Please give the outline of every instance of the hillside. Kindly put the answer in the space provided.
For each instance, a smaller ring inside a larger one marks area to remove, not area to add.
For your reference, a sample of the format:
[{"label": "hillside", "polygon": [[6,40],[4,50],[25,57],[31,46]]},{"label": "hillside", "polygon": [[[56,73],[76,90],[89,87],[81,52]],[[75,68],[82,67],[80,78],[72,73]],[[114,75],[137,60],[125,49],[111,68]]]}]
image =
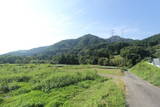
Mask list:
[{"label": "hillside", "polygon": [[31,56],[38,53],[45,51],[45,50],[47,47],[46,45],[46,47],[32,48],[34,49],[26,50],[22,50],[6,53],[8,54],[4,54],[4,55],[8,55],[19,56]]},{"label": "hillside", "polygon": [[146,46],[154,46],[160,44],[160,34],[156,34],[152,36],[144,39],[138,42],[139,45]]},{"label": "hillside", "polygon": [[80,49],[90,47],[94,45],[96,45],[104,43],[122,42],[127,41],[132,41],[134,40],[122,38],[118,36],[114,36],[110,38],[106,39],[100,38],[96,36],[91,34],[86,34],[88,35],[85,35],[79,38],[75,39],[63,40],[57,43],[50,46],[35,48],[34,48],[30,50],[24,50],[12,52],[10,52],[4,55],[8,55],[23,56],[32,56],[38,54],[44,54],[42,55],[46,54],[51,53],[54,55],[58,55],[56,54],[61,53],[68,51],[66,50],[75,49]]},{"label": "hillside", "polygon": [[136,64],[142,60],[146,58],[157,57],[159,57],[160,41],[160,36],[159,34],[155,35],[152,36],[143,40],[136,40],[128,39],[117,36],[113,36],[107,39],[104,39],[91,34],[88,34],[76,39],[72,39],[64,40],[50,46],[43,47],[31,49],[32,50],[26,50],[22,51],[12,52],[0,56],[0,63],[46,63],[67,64],[88,64],[114,66],[128,66],[130,67]]}]

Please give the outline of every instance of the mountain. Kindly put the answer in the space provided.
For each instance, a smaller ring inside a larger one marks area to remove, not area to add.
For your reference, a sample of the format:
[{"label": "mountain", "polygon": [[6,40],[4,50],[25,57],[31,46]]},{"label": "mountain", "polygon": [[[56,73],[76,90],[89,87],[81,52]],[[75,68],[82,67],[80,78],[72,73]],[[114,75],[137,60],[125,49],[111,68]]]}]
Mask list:
[{"label": "mountain", "polygon": [[50,46],[41,47],[37,48],[35,48],[28,50],[23,50],[12,52],[5,54],[6,55],[22,56],[26,56],[41,55],[41,56],[49,54],[47,55],[53,55],[53,56],[58,54],[67,52],[68,50],[77,49],[81,49],[89,47],[100,44],[106,43],[123,42],[130,42],[134,40],[130,39],[126,39],[118,36],[112,36],[111,38],[105,39],[101,38],[91,34],[87,34],[79,38],[75,39],[73,39],[63,40],[57,43]]},{"label": "mountain", "polygon": [[134,40],[131,39],[123,38],[119,36],[116,35],[111,37],[105,40],[110,43],[117,42],[132,42]]},{"label": "mountain", "polygon": [[149,59],[153,57],[160,57],[160,34],[154,35],[148,38],[141,40],[135,40],[119,37],[121,36],[113,36],[107,39],[104,39],[91,34],[88,34],[76,39],[73,39],[63,40],[55,44],[48,46],[38,48],[34,48],[29,50],[24,50],[12,52],[0,56],[0,64],[9,63],[13,64],[18,63],[16,64],[37,63],[43,63],[64,64],[88,64],[114,66],[128,66],[130,67],[134,65],[140,61],[146,58]]},{"label": "mountain", "polygon": [[85,35],[79,38],[75,39],[64,40],[57,43],[48,47],[49,50],[65,49],[80,48],[91,46],[95,44],[101,43],[106,41],[105,40],[94,35],[88,34],[86,35]]},{"label": "mountain", "polygon": [[35,54],[40,53],[44,51],[46,51],[44,50],[48,47],[46,45],[46,47],[32,48],[34,49],[26,50],[22,50],[6,53],[8,54],[4,54],[4,55],[8,55],[19,56],[31,56]]},{"label": "mountain", "polygon": [[155,34],[157,35],[154,35],[145,39],[141,41],[141,44],[148,46],[154,46],[160,44],[160,34]]}]

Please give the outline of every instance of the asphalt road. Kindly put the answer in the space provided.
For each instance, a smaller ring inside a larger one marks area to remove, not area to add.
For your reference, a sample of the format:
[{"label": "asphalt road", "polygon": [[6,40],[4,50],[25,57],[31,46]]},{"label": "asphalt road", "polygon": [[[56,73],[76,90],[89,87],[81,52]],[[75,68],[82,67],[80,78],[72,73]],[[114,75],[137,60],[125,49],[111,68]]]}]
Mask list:
[{"label": "asphalt road", "polygon": [[160,107],[160,88],[157,87],[152,85],[149,83],[128,72],[126,72],[125,75],[124,79],[126,83],[126,89],[127,93],[126,97],[127,101],[127,107]]}]

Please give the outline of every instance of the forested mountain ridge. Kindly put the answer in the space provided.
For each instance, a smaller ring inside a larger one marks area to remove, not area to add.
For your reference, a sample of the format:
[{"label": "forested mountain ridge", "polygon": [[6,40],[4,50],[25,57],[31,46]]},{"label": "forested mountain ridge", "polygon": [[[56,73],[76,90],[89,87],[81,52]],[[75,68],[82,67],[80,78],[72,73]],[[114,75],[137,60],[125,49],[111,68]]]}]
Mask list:
[{"label": "forested mountain ridge", "polygon": [[149,59],[155,57],[160,57],[160,34],[154,35],[150,37],[143,40],[134,40],[130,39],[122,38],[118,36],[113,36],[107,39],[103,39],[94,35],[88,34],[76,39],[74,39],[64,40],[50,46],[32,49],[30,50],[13,52],[3,55],[0,56],[0,63],[46,63],[67,64],[97,64],[101,65],[120,66],[132,66],[144,59]]},{"label": "forested mountain ridge", "polygon": [[87,47],[91,47],[91,46],[100,44],[105,43],[121,42],[128,41],[133,41],[132,39],[128,39],[122,38],[118,36],[114,36],[110,38],[106,39],[101,38],[91,34],[87,34],[79,38],[75,39],[73,39],[63,40],[50,46],[40,47],[39,48],[35,48],[28,50],[22,50],[13,52],[9,52],[9,53],[3,55],[7,55],[24,56],[32,56],[38,54],[52,53],[56,55],[57,51],[66,51],[68,49],[81,49]]},{"label": "forested mountain ridge", "polygon": [[160,34],[155,34],[157,35],[154,35],[150,37],[146,38],[141,41],[140,40],[140,45],[147,46],[154,46],[160,44]]},{"label": "forested mountain ridge", "polygon": [[37,53],[39,53],[45,50],[47,46],[45,47],[33,48],[34,49],[26,50],[22,50],[11,52],[5,54],[3,55],[8,55],[21,56],[31,56]]}]

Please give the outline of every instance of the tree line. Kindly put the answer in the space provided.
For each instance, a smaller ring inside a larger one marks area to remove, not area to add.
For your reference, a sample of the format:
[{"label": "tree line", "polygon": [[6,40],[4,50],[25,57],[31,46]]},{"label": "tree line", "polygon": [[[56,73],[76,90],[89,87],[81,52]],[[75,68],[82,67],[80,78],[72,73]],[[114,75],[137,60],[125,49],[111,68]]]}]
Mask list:
[{"label": "tree line", "polygon": [[[131,43],[119,42],[115,42],[117,43],[108,44],[104,44],[106,43],[95,45],[94,47],[90,47],[79,49],[74,49],[64,52],[61,53],[57,55],[52,55],[52,53],[51,53],[46,56],[36,55],[34,56],[0,56],[0,62],[1,64],[8,63],[14,64],[15,63],[19,64],[36,63],[43,63],[62,64],[88,64],[108,66],[132,66],[144,59],[146,58],[153,57],[154,51],[155,50],[152,50],[151,46],[142,46],[137,43],[129,42]],[[47,57],[47,56],[49,56],[51,57]]]}]

